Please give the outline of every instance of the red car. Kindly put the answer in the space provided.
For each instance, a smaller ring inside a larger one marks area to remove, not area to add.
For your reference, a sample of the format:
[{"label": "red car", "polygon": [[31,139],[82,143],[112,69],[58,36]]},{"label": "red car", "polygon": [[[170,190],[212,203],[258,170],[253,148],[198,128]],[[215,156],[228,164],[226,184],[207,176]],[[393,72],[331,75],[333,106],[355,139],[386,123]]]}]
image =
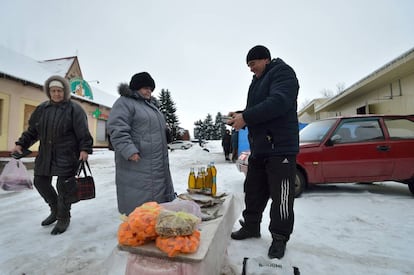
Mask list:
[{"label": "red car", "polygon": [[[414,195],[414,115],[357,115],[329,118],[312,122],[300,131],[300,151],[297,157],[296,196],[300,195],[307,186],[326,183],[343,183],[393,181],[408,184],[409,189]],[[248,168],[248,162],[249,152],[242,152],[237,162],[238,171],[246,173]]]}]

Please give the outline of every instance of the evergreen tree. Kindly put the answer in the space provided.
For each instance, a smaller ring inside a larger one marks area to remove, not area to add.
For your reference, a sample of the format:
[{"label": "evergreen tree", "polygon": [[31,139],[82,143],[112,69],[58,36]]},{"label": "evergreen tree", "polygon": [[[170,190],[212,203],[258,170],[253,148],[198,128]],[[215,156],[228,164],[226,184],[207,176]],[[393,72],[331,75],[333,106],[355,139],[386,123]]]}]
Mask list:
[{"label": "evergreen tree", "polygon": [[215,129],[212,118],[213,117],[209,114],[207,114],[207,116],[204,121],[203,124],[206,137],[207,140],[212,140],[214,139],[214,135]]},{"label": "evergreen tree", "polygon": [[194,131],[193,136],[194,134],[195,139],[205,139],[205,133],[203,131],[203,122],[201,120],[197,120],[199,121],[194,122]]},{"label": "evergreen tree", "polygon": [[160,110],[164,115],[167,123],[172,132],[173,140],[175,140],[181,136],[183,132],[179,126],[179,122],[178,118],[176,114],[176,109],[174,101],[172,100],[170,92],[166,89],[162,89],[159,96],[158,100],[160,101]]},{"label": "evergreen tree", "polygon": [[224,122],[223,124],[222,117],[223,119],[222,113],[218,112],[213,123],[212,117],[209,113],[204,120],[205,121],[199,120],[195,122],[194,123],[194,137],[197,139],[214,140],[218,140],[222,139],[223,136],[226,129],[226,126]]},{"label": "evergreen tree", "polygon": [[224,124],[222,120],[223,117],[221,113],[219,112],[218,112],[215,119],[215,134],[214,139],[217,140],[221,140],[225,132],[226,128],[225,122]]}]

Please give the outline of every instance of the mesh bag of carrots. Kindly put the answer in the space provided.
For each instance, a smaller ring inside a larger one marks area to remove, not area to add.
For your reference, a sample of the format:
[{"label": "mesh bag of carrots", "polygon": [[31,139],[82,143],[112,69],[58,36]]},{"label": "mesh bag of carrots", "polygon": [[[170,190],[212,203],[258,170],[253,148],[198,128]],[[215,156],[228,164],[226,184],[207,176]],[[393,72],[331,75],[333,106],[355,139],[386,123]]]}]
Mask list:
[{"label": "mesh bag of carrots", "polygon": [[164,252],[170,257],[174,257],[180,253],[193,253],[197,251],[200,241],[200,232],[195,227],[202,221],[197,217],[192,214],[186,212],[180,211],[177,212],[168,210],[162,209],[157,219],[156,227],[156,231],[159,236],[157,237],[155,242],[157,247]]},{"label": "mesh bag of carrots", "polygon": [[147,202],[138,207],[132,212],[128,216],[125,222],[120,224],[118,231],[118,240],[119,244],[123,245],[132,246],[136,246],[141,245],[149,241],[154,240],[158,236],[155,230],[156,221],[159,214],[161,210],[161,206],[155,202]]},{"label": "mesh bag of carrots", "polygon": [[118,229],[118,241],[120,245],[133,246],[137,246],[142,245],[150,241],[155,240],[155,245],[162,251],[166,253],[170,257],[174,257],[180,253],[193,253],[197,251],[200,243],[200,231],[197,230],[197,225],[201,222],[200,218],[192,214],[182,211],[174,211],[163,209],[162,206],[155,202],[147,202],[138,207],[126,217],[125,221],[121,223]]},{"label": "mesh bag of carrots", "polygon": [[200,231],[196,230],[190,235],[169,237],[158,236],[155,241],[156,246],[163,252],[167,253],[168,257],[174,257],[180,253],[192,253],[196,252],[199,246],[200,242]]}]

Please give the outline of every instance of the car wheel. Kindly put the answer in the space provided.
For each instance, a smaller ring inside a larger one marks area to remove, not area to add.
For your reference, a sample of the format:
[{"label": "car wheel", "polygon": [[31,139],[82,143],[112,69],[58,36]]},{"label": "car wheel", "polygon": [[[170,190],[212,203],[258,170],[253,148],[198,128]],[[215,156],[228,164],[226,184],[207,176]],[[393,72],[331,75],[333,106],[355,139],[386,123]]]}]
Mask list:
[{"label": "car wheel", "polygon": [[300,197],[300,196],[304,190],[306,186],[306,180],[302,172],[301,172],[298,168],[296,172],[295,183],[295,197]]},{"label": "car wheel", "polygon": [[409,180],[408,185],[410,191],[414,196],[414,179],[410,181]]},{"label": "car wheel", "polygon": [[181,146],[181,149],[184,150],[187,148],[185,146]]}]

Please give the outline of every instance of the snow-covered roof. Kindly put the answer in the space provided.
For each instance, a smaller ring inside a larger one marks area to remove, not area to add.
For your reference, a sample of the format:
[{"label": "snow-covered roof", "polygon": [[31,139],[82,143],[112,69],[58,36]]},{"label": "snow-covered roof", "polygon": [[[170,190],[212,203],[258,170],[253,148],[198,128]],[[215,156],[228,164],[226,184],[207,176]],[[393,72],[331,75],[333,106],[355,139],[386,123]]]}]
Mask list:
[{"label": "snow-covered roof", "polygon": [[[74,57],[58,59],[40,62],[9,49],[1,45],[0,46],[0,73],[28,82],[41,86],[43,86],[45,80],[52,75],[58,75],[65,77],[74,60]],[[105,92],[95,87],[91,87],[94,99],[92,100],[71,94],[72,96],[83,100],[110,108],[118,97]]]},{"label": "snow-covered roof", "polygon": [[68,72],[76,57],[67,57],[69,58],[64,58],[51,60],[41,61],[38,63],[41,65],[47,70],[54,73],[54,74],[59,75],[63,77],[65,77],[67,72]]},{"label": "snow-covered roof", "polygon": [[45,80],[53,74],[47,70],[36,61],[32,59],[21,54],[15,52],[0,45],[0,73],[8,75],[18,79],[42,86]]},{"label": "snow-covered roof", "polygon": [[106,107],[111,108],[113,104],[116,100],[118,97],[111,94],[109,94],[95,87],[91,86],[90,86],[93,93],[94,100],[85,97],[74,94],[71,95],[72,98],[76,98],[85,101],[101,105]]},{"label": "snow-covered roof", "polygon": [[117,96],[110,94],[95,87],[91,86],[92,91],[94,96],[94,102],[99,101],[99,104],[111,108],[114,103],[119,97],[119,95]]}]

